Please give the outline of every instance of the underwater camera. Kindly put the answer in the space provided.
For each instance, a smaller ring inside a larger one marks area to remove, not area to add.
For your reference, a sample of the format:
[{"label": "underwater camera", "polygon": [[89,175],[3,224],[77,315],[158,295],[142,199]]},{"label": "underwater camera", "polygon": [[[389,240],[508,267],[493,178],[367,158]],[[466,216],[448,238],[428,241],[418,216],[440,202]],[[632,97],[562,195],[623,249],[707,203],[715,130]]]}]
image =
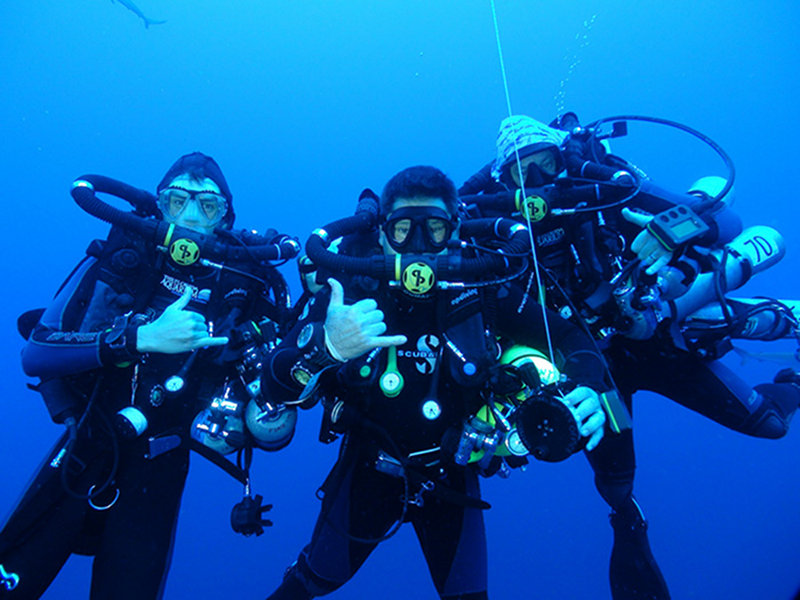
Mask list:
[{"label": "underwater camera", "polygon": [[524,457],[529,454],[540,461],[557,462],[567,458],[579,450],[582,445],[577,421],[571,409],[561,398],[569,389],[555,366],[540,352],[532,348],[515,345],[503,352],[497,374],[490,382],[485,405],[463,423],[456,442],[451,437],[442,444],[452,449],[454,463],[464,465],[475,463],[487,470],[494,458]]}]

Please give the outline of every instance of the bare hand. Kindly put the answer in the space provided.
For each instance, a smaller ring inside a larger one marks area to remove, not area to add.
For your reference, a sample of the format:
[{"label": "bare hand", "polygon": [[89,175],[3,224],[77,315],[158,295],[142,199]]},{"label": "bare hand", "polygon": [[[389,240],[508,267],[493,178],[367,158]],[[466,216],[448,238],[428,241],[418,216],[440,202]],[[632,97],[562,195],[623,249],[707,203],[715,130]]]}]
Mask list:
[{"label": "bare hand", "polygon": [[378,308],[375,299],[363,299],[351,305],[345,305],[342,285],[336,280],[331,278],[327,280],[331,288],[331,295],[325,322],[326,341],[332,354],[337,358],[346,361],[361,355],[377,347],[386,347],[400,345],[408,341],[405,335],[384,336],[386,326],[383,313]]},{"label": "bare hand", "polygon": [[631,245],[631,249],[637,256],[643,266],[647,267],[646,272],[649,275],[655,274],[663,267],[667,265],[672,258],[673,252],[664,247],[662,243],[648,230],[644,229],[653,217],[640,214],[633,211],[628,208],[622,208],[622,216],[628,221],[643,228]]},{"label": "bare hand", "polygon": [[587,451],[593,450],[601,440],[604,434],[604,425],[606,421],[606,416],[601,406],[599,395],[591,388],[582,386],[576,388],[562,398],[563,402],[569,406],[578,424],[581,436],[590,438],[585,446]]},{"label": "bare hand", "polygon": [[176,354],[188,352],[203,347],[224,345],[228,343],[228,337],[211,337],[208,333],[208,327],[203,316],[195,312],[185,309],[192,295],[192,288],[188,285],[181,297],[167,307],[157,319],[150,323],[139,327],[137,334],[137,350],[142,353],[153,352],[168,354]]}]

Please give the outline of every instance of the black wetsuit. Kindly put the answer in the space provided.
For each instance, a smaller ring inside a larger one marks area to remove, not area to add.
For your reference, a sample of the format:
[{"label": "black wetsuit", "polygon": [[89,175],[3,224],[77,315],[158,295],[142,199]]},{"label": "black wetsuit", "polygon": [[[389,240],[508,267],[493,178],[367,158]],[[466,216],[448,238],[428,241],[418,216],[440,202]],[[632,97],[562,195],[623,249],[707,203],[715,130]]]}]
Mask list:
[{"label": "black wetsuit", "polygon": [[[718,361],[705,359],[674,344],[670,335],[658,335],[642,341],[616,336],[609,342],[601,342],[614,379],[630,411],[635,391],[649,390],[660,394],[731,429],[758,437],[776,438],[786,434],[789,421],[800,400],[800,387],[787,383],[766,383],[751,387]],[[537,258],[548,278],[548,306],[559,309],[569,304],[583,314],[591,314],[595,309],[613,307],[607,282],[620,266],[634,258],[629,246],[641,228],[622,218],[620,206],[602,211],[601,216],[593,212],[557,218],[547,217],[533,225]],[[616,435],[606,435],[595,450],[586,455],[595,473],[595,485],[612,510],[611,521],[616,532],[611,562],[612,593],[615,600],[662,599],[670,597],[666,585],[647,542],[646,525],[632,495],[635,467],[635,456],[631,429],[627,429]],[[710,229],[698,243],[708,247],[724,244],[741,231],[740,221],[728,208],[704,217]],[[484,167],[458,190],[462,197],[508,191],[490,177],[488,167]],[[657,214],[673,206],[672,202],[659,196],[657,188],[652,187],[650,193],[638,195],[624,205],[651,214]],[[473,206],[476,216],[486,216]]]},{"label": "black wetsuit", "polygon": [[[380,349],[326,371],[321,388],[327,406],[345,407],[333,427],[345,432],[338,461],[322,487],[323,505],[311,541],[271,598],[308,598],[333,591],[349,580],[376,546],[401,520],[413,524],[436,588],[442,598],[486,599],[487,555],[478,477],[474,466],[458,466],[442,448],[448,432],[460,432],[462,422],[481,405],[480,391],[497,356],[496,334],[533,347],[547,348],[540,307],[530,302],[518,313],[522,298],[520,289],[439,291],[426,299],[413,299],[396,290],[377,289],[365,290],[352,283],[344,285],[348,304],[366,296],[377,298],[390,334],[406,334],[408,341],[394,350]],[[296,377],[299,368],[319,363],[318,355],[325,352],[319,335],[328,303],[327,289],[314,298],[309,312],[270,357],[265,375],[272,397],[296,397],[306,376]],[[599,390],[603,367],[587,336],[567,322],[551,314],[551,331],[559,368],[575,381]],[[379,382],[393,360],[405,384],[395,397],[383,393]],[[403,462],[407,476],[405,480],[396,473],[397,462]],[[317,341],[305,342],[312,330]]]},{"label": "black wetsuit", "polygon": [[[276,314],[269,306],[269,287],[249,277],[197,267],[177,267],[136,238],[115,229],[106,242],[95,242],[39,320],[23,352],[25,372],[46,382],[49,406],[58,420],[73,416],[79,423],[75,444],[68,444],[66,435],[56,444],[0,533],[0,565],[20,579],[13,590],[6,592],[9,598],[35,598],[42,595],[72,552],[94,556],[90,597],[138,600],[161,597],[169,565],[182,493],[189,464],[189,437],[192,420],[220,390],[226,379],[236,380],[236,370],[228,354],[230,347],[197,350],[184,374],[185,388],[172,394],[165,389],[165,381],[190,360],[190,354],[139,354],[135,348],[135,318],[124,320],[126,312],[155,318],[190,285],[195,291],[187,309],[203,314],[215,327],[215,335],[226,335],[249,320]],[[124,439],[115,429],[116,412],[132,404],[139,406],[149,422],[146,431],[134,439]],[[280,277],[270,266],[247,263],[235,266],[258,277]]]}]

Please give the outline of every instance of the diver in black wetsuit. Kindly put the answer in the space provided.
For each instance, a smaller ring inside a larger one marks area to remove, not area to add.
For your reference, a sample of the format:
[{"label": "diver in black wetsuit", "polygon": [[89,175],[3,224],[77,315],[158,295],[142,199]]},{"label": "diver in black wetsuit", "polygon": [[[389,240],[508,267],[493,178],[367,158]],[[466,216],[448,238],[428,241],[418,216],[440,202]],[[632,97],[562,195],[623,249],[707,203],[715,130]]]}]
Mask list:
[{"label": "diver in black wetsuit", "polygon": [[[241,426],[210,405],[212,398],[249,399],[238,378],[243,371],[242,352],[263,355],[275,340],[271,332],[284,318],[279,299],[287,291],[281,276],[272,265],[255,257],[220,259],[215,267],[191,263],[199,251],[193,239],[224,245],[223,240],[232,240],[236,252],[242,252],[242,234],[231,231],[234,220],[231,192],[217,162],[198,152],[179,158],[158,185],[159,198],[116,181],[115,185],[151,202],[135,204],[138,215],[95,202],[107,214],[120,214],[107,240],[92,242],[85,258],[72,273],[34,327],[22,356],[26,374],[41,378],[40,389],[55,422],[68,424],[69,431],[58,442],[0,532],[1,597],[15,599],[37,598],[44,593],[71,553],[93,555],[91,598],[138,599],[161,598],[170,561],[180,502],[188,469],[190,447],[224,452],[253,443]],[[171,256],[124,221],[149,232],[162,226],[172,236]],[[107,179],[88,175],[73,191],[95,201],[93,181]],[[209,410],[216,410],[216,435],[207,429]],[[248,533],[258,533],[259,521]]]},{"label": "diver in black wetsuit", "polygon": [[[464,424],[487,399],[482,394],[500,373],[497,369],[500,354],[496,334],[503,334],[505,339],[540,348],[547,347],[541,307],[529,302],[520,315],[521,290],[511,285],[428,287],[430,279],[420,261],[459,256],[456,188],[442,172],[432,167],[410,167],[391,178],[381,197],[379,236],[350,243],[344,236],[335,260],[395,264],[404,272],[402,289],[377,278],[341,270],[312,298],[308,312],[268,359],[263,378],[271,396],[292,401],[305,386],[307,398],[316,383],[327,413],[327,428],[344,434],[338,461],[320,490],[325,494],[312,538],[270,599],[304,599],[326,594],[347,583],[379,543],[391,536],[403,522],[412,522],[437,589],[442,599],[487,599],[487,563],[485,535],[478,479],[479,463],[467,465],[476,431]],[[552,339],[559,368],[578,386],[556,404],[571,405],[568,421],[580,423],[580,434],[590,450],[601,440],[605,418],[597,396],[604,369],[588,338],[570,323],[550,314]],[[311,241],[335,237],[330,226],[316,231],[306,247],[312,260]],[[481,276],[495,277],[493,270]]]},{"label": "diver in black wetsuit", "polygon": [[[718,361],[675,343],[666,327],[658,327],[648,339],[631,339],[622,334],[607,338],[601,323],[619,324],[622,320],[613,300],[608,282],[635,258],[647,276],[654,277],[664,269],[680,263],[682,256],[696,247],[721,246],[740,233],[739,219],[723,206],[701,215],[708,229],[681,247],[668,248],[644,227],[653,216],[675,206],[676,194],[660,194],[650,185],[623,203],[595,202],[608,207],[553,218],[552,205],[532,214],[536,253],[547,291],[548,307],[589,321],[609,362],[612,375],[630,412],[633,393],[643,389],[661,394],[729,428],[757,437],[774,438],[783,436],[800,399],[799,378],[791,371],[780,372],[775,382],[749,386]],[[470,178],[458,192],[477,216],[488,216],[479,196],[519,189],[522,180],[526,189],[558,183],[557,176],[569,167],[570,176],[583,177],[591,170],[607,181],[624,183],[622,196],[634,188],[630,167],[620,160],[597,147],[594,159],[577,138],[521,114],[504,120],[497,138],[497,159]],[[610,519],[615,534],[610,566],[611,592],[615,600],[669,599],[667,586],[649,547],[643,514],[632,494],[635,464],[631,427],[622,427],[617,434],[606,435],[595,451],[586,455],[595,473],[596,488],[612,509]],[[682,196],[683,202],[697,206],[709,196]],[[570,187],[565,179],[562,197],[568,200],[565,206],[575,206],[576,201],[569,201]],[[534,286],[532,273],[528,285]],[[516,217],[526,222],[517,210]]]}]

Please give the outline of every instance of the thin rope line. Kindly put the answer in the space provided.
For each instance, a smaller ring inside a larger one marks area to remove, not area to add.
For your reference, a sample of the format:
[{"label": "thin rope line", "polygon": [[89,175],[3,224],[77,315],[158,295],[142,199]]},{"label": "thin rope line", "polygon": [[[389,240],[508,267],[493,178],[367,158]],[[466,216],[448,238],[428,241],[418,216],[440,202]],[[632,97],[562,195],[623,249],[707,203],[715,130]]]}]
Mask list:
[{"label": "thin rope line", "polygon": [[[539,267],[530,213],[524,203],[524,181],[517,143],[513,137],[515,159],[520,185],[521,211],[525,217],[527,225],[537,289],[537,299],[541,307],[550,363],[555,365],[554,352],[545,302],[545,295],[540,276]],[[513,117],[511,101],[497,17],[495,4],[495,0],[490,0],[494,29],[499,60],[507,109],[508,117]]]}]

